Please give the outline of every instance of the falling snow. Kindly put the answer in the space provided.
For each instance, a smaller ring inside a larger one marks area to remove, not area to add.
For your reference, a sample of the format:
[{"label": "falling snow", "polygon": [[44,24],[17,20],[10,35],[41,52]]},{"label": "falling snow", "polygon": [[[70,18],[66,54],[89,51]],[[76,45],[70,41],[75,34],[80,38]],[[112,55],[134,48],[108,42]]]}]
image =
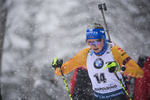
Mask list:
[{"label": "falling snow", "polygon": [[[56,57],[64,59],[64,62],[68,60],[73,57],[76,53],[84,48],[88,47],[85,41],[85,33],[87,25],[93,22],[99,22],[103,24],[103,21],[101,13],[98,9],[98,4],[102,3],[106,3],[107,7],[107,11],[105,12],[106,20],[107,21],[111,39],[114,42],[123,49],[137,62],[139,55],[145,55],[150,56],[150,35],[149,33],[150,13],[149,1],[144,0],[142,1],[132,0],[120,1],[116,0],[110,1],[103,0],[99,1],[81,0],[75,0],[77,1],[69,0],[7,0],[5,7],[8,8],[4,46],[4,49],[2,63],[1,83],[2,93],[3,100],[69,100],[68,94],[64,84],[62,78],[55,75],[54,70],[51,66],[52,60]],[[65,75],[70,89],[70,81],[73,73],[69,73],[71,74]]]}]

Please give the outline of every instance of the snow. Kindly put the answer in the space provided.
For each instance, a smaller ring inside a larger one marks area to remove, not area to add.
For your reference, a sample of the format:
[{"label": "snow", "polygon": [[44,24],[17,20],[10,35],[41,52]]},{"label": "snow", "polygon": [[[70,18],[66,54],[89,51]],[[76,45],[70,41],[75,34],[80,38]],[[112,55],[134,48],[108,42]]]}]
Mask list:
[{"label": "snow", "polygon": [[[55,75],[54,70],[51,66],[52,60],[57,57],[62,58],[64,62],[68,60],[74,56],[78,52],[84,48],[88,47],[85,41],[85,32],[88,24],[92,22],[99,22],[104,25],[101,13],[98,9],[98,4],[105,2],[108,10],[105,13],[106,20],[108,24],[109,31],[111,38],[111,40],[123,49],[137,62],[138,57],[141,55],[145,55],[150,56],[150,50],[149,20],[150,18],[148,1],[144,0],[140,2],[127,0],[123,1],[114,0],[110,2],[105,0],[98,1],[82,0],[75,0],[77,1],[69,0],[56,0],[52,1],[48,0],[40,1],[42,0],[6,0],[6,7],[9,8],[7,17],[6,30],[4,45],[4,49],[2,63],[2,75],[1,79],[2,85],[2,92],[3,100],[20,100],[22,99],[33,100],[37,99],[42,100],[69,100],[68,94],[64,84],[62,78]],[[70,81],[72,74],[64,75],[70,88]]]}]

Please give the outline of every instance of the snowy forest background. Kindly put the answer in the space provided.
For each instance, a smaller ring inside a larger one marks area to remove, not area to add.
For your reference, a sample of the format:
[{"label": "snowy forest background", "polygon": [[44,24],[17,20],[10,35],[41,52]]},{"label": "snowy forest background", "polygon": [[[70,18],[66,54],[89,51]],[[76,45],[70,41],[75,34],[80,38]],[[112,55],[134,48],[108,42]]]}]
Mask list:
[{"label": "snowy forest background", "polygon": [[[69,100],[68,94],[64,84],[62,78],[55,75],[54,70],[51,66],[52,61],[54,57],[62,58],[64,62],[68,60],[73,57],[76,53],[84,48],[88,47],[85,41],[85,33],[87,25],[93,22],[99,22],[104,25],[101,13],[98,9],[98,4],[105,3],[108,10],[104,12],[112,41],[122,48],[137,62],[139,56],[143,55],[150,56],[150,0],[84,0],[0,0],[0,27],[1,59],[0,58],[1,64],[1,74],[1,93],[3,100]],[[72,73],[65,75],[70,88],[70,80],[72,76]]]}]

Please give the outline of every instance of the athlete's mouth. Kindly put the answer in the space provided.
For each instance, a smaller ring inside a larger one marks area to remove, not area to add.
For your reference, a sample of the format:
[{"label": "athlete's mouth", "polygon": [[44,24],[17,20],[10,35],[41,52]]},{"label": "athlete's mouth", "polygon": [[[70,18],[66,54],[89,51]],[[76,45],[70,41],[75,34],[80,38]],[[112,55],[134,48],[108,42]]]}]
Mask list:
[{"label": "athlete's mouth", "polygon": [[97,51],[98,49],[99,48],[95,48],[94,51]]}]

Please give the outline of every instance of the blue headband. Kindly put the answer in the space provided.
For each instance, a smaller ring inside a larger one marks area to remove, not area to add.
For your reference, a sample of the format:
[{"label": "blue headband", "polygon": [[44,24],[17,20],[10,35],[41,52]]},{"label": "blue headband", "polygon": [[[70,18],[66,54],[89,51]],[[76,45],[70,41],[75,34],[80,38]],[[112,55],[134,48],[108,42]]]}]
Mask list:
[{"label": "blue headband", "polygon": [[89,39],[99,39],[103,37],[101,36],[104,36],[103,39],[107,38],[105,37],[105,33],[104,29],[87,29],[86,33],[86,37],[87,41]]}]

